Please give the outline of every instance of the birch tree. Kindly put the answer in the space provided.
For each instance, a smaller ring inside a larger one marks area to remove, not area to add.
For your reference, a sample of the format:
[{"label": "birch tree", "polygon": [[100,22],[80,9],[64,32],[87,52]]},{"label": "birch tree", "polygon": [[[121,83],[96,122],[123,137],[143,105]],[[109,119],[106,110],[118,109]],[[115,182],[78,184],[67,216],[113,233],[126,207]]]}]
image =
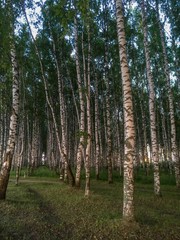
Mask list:
[{"label": "birch tree", "polygon": [[[29,28],[29,29],[32,39],[35,49],[39,63],[43,81],[44,85],[45,94],[48,107],[49,107],[52,117],[54,125],[56,138],[59,152],[61,158],[62,164],[64,164],[66,165],[68,180],[69,178],[69,184],[72,186],[74,186],[74,177],[70,166],[68,163],[68,157],[66,153],[62,147],[62,144],[60,139],[58,126],[57,121],[57,120],[54,109],[48,89],[48,84],[44,69],[44,67],[40,52],[37,45],[36,40],[33,35],[31,27],[28,20],[25,8],[25,5],[24,8],[24,15]],[[58,77],[60,77],[59,75]]]},{"label": "birch tree", "polygon": [[180,185],[180,165],[178,157],[178,153],[176,139],[176,129],[175,122],[174,109],[173,96],[170,83],[170,76],[168,60],[167,52],[166,48],[166,44],[164,35],[164,31],[163,26],[161,23],[159,15],[159,10],[158,1],[156,0],[156,12],[158,20],[158,24],[160,32],[160,35],[163,53],[163,57],[165,73],[166,81],[166,87],[168,95],[169,107],[170,116],[171,128],[171,149],[172,161],[174,165],[175,169],[176,185],[179,189]]},{"label": "birch tree", "polygon": [[124,160],[124,172],[123,195],[123,219],[126,221],[132,221],[134,218],[134,186],[133,165],[133,161],[135,154],[135,133],[134,124],[133,107],[131,87],[131,82],[130,77],[127,57],[126,50],[126,40],[124,22],[123,9],[123,5],[121,0],[116,0],[116,7],[117,27],[117,31],[119,48],[120,62],[122,82],[123,96],[124,123],[124,155],[125,153]]},{"label": "birch tree", "polygon": [[19,74],[18,65],[17,61],[15,44],[14,39],[14,33],[13,14],[13,10],[11,1],[8,0],[6,3],[7,7],[8,15],[8,19],[10,23],[9,39],[10,43],[10,54],[12,69],[12,112],[10,120],[9,133],[9,134],[6,151],[3,163],[1,168],[0,175],[0,199],[4,199],[6,198],[6,194],[9,178],[15,147],[16,136],[17,132],[18,119],[19,101]]},{"label": "birch tree", "polygon": [[81,170],[82,160],[84,156],[84,140],[85,122],[85,107],[83,89],[83,85],[81,76],[80,63],[79,57],[78,40],[78,28],[77,17],[75,16],[74,20],[75,30],[74,28],[75,42],[75,61],[76,65],[77,81],[79,97],[80,105],[80,112],[79,117],[80,115],[79,134],[80,138],[77,150],[76,171],[76,176],[75,180],[76,184],[76,187],[80,188],[80,182]]},{"label": "birch tree", "polygon": [[86,106],[87,128],[87,143],[85,155],[85,165],[86,177],[85,196],[89,196],[90,192],[90,162],[91,144],[91,102],[90,100],[91,96],[90,92],[91,76],[90,72],[91,70],[90,66],[91,64],[91,52],[90,33],[90,23],[88,18],[87,30],[88,38],[88,51],[87,70],[87,80],[86,89],[87,87],[86,94]]},{"label": "birch tree", "polygon": [[99,114],[98,110],[99,112],[98,101],[98,86],[97,73],[95,73],[95,111],[94,109],[95,113],[95,122],[94,120],[95,128],[95,152],[96,160],[95,164],[96,174],[96,178],[98,181],[99,177],[99,172],[100,156],[100,151],[99,136],[100,138],[99,133],[99,129],[98,129],[100,124],[99,123]]},{"label": "birch tree", "polygon": [[150,51],[148,41],[147,23],[146,21],[145,4],[144,0],[141,2],[142,18],[143,27],[144,43],[145,54],[146,68],[147,78],[148,82],[149,92],[149,106],[150,122],[151,142],[152,154],[152,158],[154,169],[154,192],[156,196],[160,196],[161,195],[160,186],[160,181],[159,166],[158,151],[156,125],[155,105],[155,97],[154,82],[151,70],[150,56],[149,53]]}]

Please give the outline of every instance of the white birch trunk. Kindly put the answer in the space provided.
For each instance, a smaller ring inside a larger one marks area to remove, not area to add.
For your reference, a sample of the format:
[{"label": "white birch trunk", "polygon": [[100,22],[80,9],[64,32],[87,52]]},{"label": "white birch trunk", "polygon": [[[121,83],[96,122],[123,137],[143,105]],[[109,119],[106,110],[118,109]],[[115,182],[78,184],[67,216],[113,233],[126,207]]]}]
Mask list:
[{"label": "white birch trunk", "polygon": [[85,164],[86,178],[85,195],[85,196],[89,196],[90,192],[90,162],[91,144],[91,111],[90,97],[91,99],[90,90],[90,82],[91,78],[90,73],[91,53],[90,36],[90,31],[89,26],[87,27],[88,31],[88,64],[87,71],[87,81],[86,88],[87,86],[86,95],[86,110],[87,116],[86,114],[87,120],[87,143],[85,155]]},{"label": "white birch trunk", "polygon": [[[43,65],[39,50],[38,49],[35,39],[33,36],[31,28],[29,24],[29,22],[26,13],[25,9],[24,8],[24,13],[26,21],[28,25],[31,35],[35,48],[39,63],[43,81],[44,83],[44,87],[46,99],[48,106],[49,106],[53,121],[54,125],[56,138],[57,142],[58,149],[61,159],[62,163],[64,163],[67,167],[67,172],[69,180],[69,183],[72,187],[74,184],[74,180],[72,172],[68,164],[67,156],[65,154],[62,148],[60,139],[59,134],[58,126],[54,110],[53,105],[52,105],[48,91],[48,87],[47,80],[45,76]],[[60,161],[59,162],[60,164]]]},{"label": "white birch trunk", "polygon": [[76,170],[76,175],[75,179],[76,187],[80,188],[80,182],[81,170],[82,160],[84,153],[84,140],[85,122],[85,106],[83,94],[83,87],[81,78],[80,65],[78,49],[78,37],[77,24],[77,20],[75,16],[74,20],[75,28],[75,54],[77,78],[78,90],[79,94],[80,108],[80,121],[79,132],[80,138],[77,151]]},{"label": "white birch trunk", "polygon": [[61,141],[63,156],[65,157],[65,161],[63,163],[62,170],[64,170],[64,176],[61,175],[60,178],[64,178],[65,183],[67,180],[68,175],[67,172],[68,157],[67,150],[67,133],[66,129],[67,129],[66,125],[67,125],[65,110],[65,102],[63,94],[62,83],[63,81],[60,68],[60,64],[58,60],[56,46],[51,29],[50,23],[49,26],[52,38],[53,50],[54,57],[56,65],[57,74],[58,82],[59,103],[60,110],[60,114],[61,132]]},{"label": "white birch trunk", "polygon": [[15,148],[16,137],[17,131],[18,120],[19,102],[19,74],[15,48],[14,41],[14,31],[12,19],[12,15],[11,2],[7,1],[8,8],[9,12],[9,17],[11,30],[10,35],[10,53],[12,68],[12,76],[13,80],[12,85],[12,114],[10,120],[9,135],[8,139],[6,152],[3,164],[0,173],[0,199],[5,199],[6,197],[6,192],[8,184],[11,167],[13,157]]},{"label": "white birch trunk", "polygon": [[32,175],[33,171],[35,168],[37,164],[38,158],[38,149],[39,151],[38,146],[39,146],[38,139],[39,128],[38,123],[37,116],[35,116],[35,119],[33,123],[32,141],[31,146],[32,147],[31,150],[31,156],[30,171],[30,175]]},{"label": "white birch trunk", "polygon": [[119,48],[120,61],[122,81],[123,95],[124,122],[125,133],[125,137],[124,141],[125,145],[124,168],[123,199],[123,219],[126,221],[134,221],[134,185],[133,166],[133,162],[135,154],[135,130],[134,126],[133,107],[131,88],[131,84],[128,64],[126,50],[126,46],[125,31],[124,24],[123,9],[122,0],[116,0],[116,9],[117,25],[117,29]]},{"label": "white birch trunk", "polygon": [[141,2],[142,16],[143,27],[144,41],[145,54],[146,68],[147,75],[149,90],[149,104],[150,122],[151,142],[152,159],[154,168],[154,192],[156,196],[160,196],[161,195],[160,186],[160,181],[159,166],[158,151],[157,138],[156,125],[155,106],[155,98],[154,83],[152,74],[151,69],[150,62],[149,49],[148,42],[147,29],[145,11],[145,7],[144,0]]},{"label": "white birch trunk", "polygon": [[[108,70],[108,50],[106,45],[105,47],[105,77],[106,93],[105,97],[106,109],[106,122],[107,140],[107,156],[108,174],[108,182],[109,184],[113,183],[112,166],[112,148],[111,131],[111,122],[110,105],[110,89],[109,85]],[[104,44],[107,45],[107,44],[108,43]]]},{"label": "white birch trunk", "polygon": [[97,75],[95,72],[95,158],[96,156],[95,164],[96,178],[98,181],[99,177],[99,170],[100,158],[100,154],[99,137],[99,115],[98,110],[99,112],[98,101],[98,84]]},{"label": "white birch trunk", "polygon": [[174,113],[174,109],[173,96],[170,83],[170,77],[168,60],[166,47],[164,35],[164,30],[162,24],[161,24],[159,16],[158,4],[157,2],[156,8],[158,21],[160,33],[161,41],[163,52],[164,67],[165,71],[166,81],[166,86],[168,94],[169,108],[170,115],[171,131],[171,151],[172,161],[175,169],[176,185],[179,189],[180,187],[180,165],[178,156],[178,152],[176,140],[176,130]]}]

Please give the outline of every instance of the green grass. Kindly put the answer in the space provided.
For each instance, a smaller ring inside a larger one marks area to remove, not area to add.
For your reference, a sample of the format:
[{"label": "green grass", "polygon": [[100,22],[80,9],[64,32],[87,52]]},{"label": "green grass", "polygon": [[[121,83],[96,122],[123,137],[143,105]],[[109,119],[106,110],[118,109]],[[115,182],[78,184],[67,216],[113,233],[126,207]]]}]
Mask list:
[{"label": "green grass", "polygon": [[[136,176],[135,189],[135,214],[136,222],[128,226],[122,221],[122,203],[123,199],[122,192],[122,179],[117,172],[114,175],[115,179],[114,183],[109,185],[105,180],[107,175],[102,171],[100,176],[101,180],[97,181],[92,178],[91,185],[91,196],[85,199],[83,187],[85,182],[82,183],[82,189],[78,190],[70,187],[62,183],[57,179],[53,177],[37,177],[21,178],[20,186],[15,186],[13,177],[9,183],[6,201],[0,201],[0,240],[8,239],[27,240],[56,240],[54,239],[63,240],[86,240],[94,239],[103,240],[119,240],[123,239],[156,240],[180,240],[180,193],[173,184],[174,179],[169,180],[169,175],[163,174],[164,182],[162,185],[162,198],[155,198],[153,194],[152,174],[146,178],[142,171]],[[43,169],[38,169],[41,173]],[[146,183],[142,182],[146,179]]]},{"label": "green grass", "polygon": [[[58,178],[58,174],[55,171],[51,170],[46,166],[41,166],[39,167],[34,170],[33,171],[32,176],[35,177],[43,177],[47,178],[49,177],[54,178]],[[23,168],[20,172],[20,176],[23,177],[24,177],[25,174],[27,177],[27,168]],[[15,177],[16,176],[16,172],[17,171],[13,170],[11,172],[11,177]]]}]

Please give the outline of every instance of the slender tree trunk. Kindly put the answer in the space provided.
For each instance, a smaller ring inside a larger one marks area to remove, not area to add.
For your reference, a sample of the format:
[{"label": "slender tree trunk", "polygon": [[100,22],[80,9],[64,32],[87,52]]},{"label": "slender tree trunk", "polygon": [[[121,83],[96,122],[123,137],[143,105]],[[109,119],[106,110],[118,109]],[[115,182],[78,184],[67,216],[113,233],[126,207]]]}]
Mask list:
[{"label": "slender tree trunk", "polygon": [[58,147],[59,153],[61,157],[62,162],[66,164],[67,168],[67,172],[69,180],[69,183],[72,187],[74,184],[74,178],[70,167],[67,161],[67,157],[64,153],[62,149],[61,143],[60,140],[58,127],[56,118],[53,106],[51,102],[50,97],[48,91],[48,87],[47,80],[45,76],[43,65],[39,50],[38,49],[36,42],[33,36],[31,28],[29,24],[27,16],[25,10],[24,11],[24,12],[27,24],[28,24],[31,35],[31,37],[32,37],[36,52],[40,66],[42,77],[44,84],[44,88],[45,92],[46,100],[51,112],[55,129],[55,133]]},{"label": "slender tree trunk", "polygon": [[[66,183],[67,179],[67,167],[70,168],[69,162],[68,162],[67,143],[67,134],[66,127],[67,123],[65,113],[65,101],[63,93],[63,89],[62,85],[63,81],[60,66],[60,64],[58,60],[58,52],[56,48],[56,44],[52,33],[50,24],[49,23],[50,32],[51,32],[53,48],[53,52],[55,60],[57,73],[58,81],[58,87],[60,111],[60,115],[61,131],[62,138],[61,142],[63,154],[66,159],[64,162],[64,167],[63,165],[64,171],[64,180]],[[71,179],[75,177],[71,176]],[[70,171],[71,173],[73,172],[71,171]]]},{"label": "slender tree trunk", "polygon": [[123,134],[122,129],[124,128],[122,128],[119,116],[120,116],[120,111],[118,111],[117,122],[118,139],[118,161],[119,173],[121,177],[123,173],[122,169],[123,171],[123,159],[124,159],[123,157],[124,147],[122,143],[121,138]]},{"label": "slender tree trunk", "polygon": [[106,45],[105,48],[105,75],[106,93],[105,97],[106,107],[106,121],[107,139],[107,155],[108,173],[108,182],[109,184],[113,183],[112,165],[112,150],[111,129],[111,124],[110,107],[110,89],[108,75],[108,50]]},{"label": "slender tree trunk", "polygon": [[90,29],[88,24],[87,28],[88,32],[88,51],[87,76],[87,83],[86,88],[87,86],[86,97],[86,104],[87,122],[87,143],[85,157],[85,164],[86,178],[85,195],[85,196],[89,196],[90,192],[90,162],[91,144],[91,110],[90,97],[91,99],[90,90],[90,77],[91,79],[90,72],[91,54],[90,36]]},{"label": "slender tree trunk", "polygon": [[110,112],[111,107],[110,92],[109,68],[108,63],[109,65],[108,53],[109,55],[108,48],[108,18],[107,14],[108,10],[107,1],[103,1],[104,21],[104,30],[105,44],[104,63],[104,79],[106,88],[105,99],[105,108],[106,120],[105,124],[106,130],[107,144],[106,155],[108,171],[108,182],[109,184],[113,183],[113,177],[112,158],[112,139],[111,118],[111,110]]},{"label": "slender tree trunk", "polygon": [[21,140],[21,141],[19,145],[20,145],[20,153],[18,150],[17,155],[16,170],[16,185],[20,184],[19,183],[20,172],[21,168],[22,160],[24,145],[24,144],[23,140],[24,142],[23,136],[23,134]]},{"label": "slender tree trunk", "polygon": [[67,74],[69,79],[72,92],[73,100],[76,112],[78,124],[79,128],[80,126],[80,120],[79,113],[78,109],[77,102],[75,95],[75,93],[73,87],[72,81],[70,76],[69,69],[66,67]]},{"label": "slender tree trunk", "polygon": [[4,114],[2,110],[3,103],[2,100],[2,89],[0,89],[0,167],[1,169],[2,162],[3,150],[5,149],[3,149],[4,133],[5,129],[3,125],[3,122]]},{"label": "slender tree trunk", "polygon": [[160,103],[161,113],[161,118],[162,128],[162,132],[163,148],[163,154],[166,165],[168,165],[168,153],[169,149],[168,142],[167,134],[166,125],[165,116],[165,112],[163,106],[162,101],[162,99]]},{"label": "slender tree trunk", "polygon": [[31,142],[30,131],[30,127],[29,118],[28,115],[26,120],[27,122],[27,163],[28,161],[27,168],[27,176],[31,175],[30,174],[31,160]]},{"label": "slender tree trunk", "polygon": [[168,60],[166,46],[164,35],[164,30],[162,24],[161,24],[159,16],[158,1],[156,1],[156,9],[159,27],[160,33],[161,41],[163,52],[164,67],[165,71],[166,81],[166,86],[168,94],[169,108],[170,115],[171,131],[171,149],[172,161],[175,169],[176,185],[179,189],[180,187],[180,165],[178,156],[178,152],[176,140],[176,130],[174,113],[174,109],[173,96],[170,83],[170,77]]},{"label": "slender tree trunk", "polygon": [[[21,123],[19,125],[18,134],[17,134],[18,136],[16,140],[16,147],[14,155],[16,170],[16,184],[17,186],[19,182],[20,172],[22,164],[22,160],[24,145],[24,119],[21,119]],[[20,123],[20,120],[19,121]]]},{"label": "slender tree trunk", "polygon": [[12,90],[12,114],[10,120],[9,136],[7,146],[6,152],[3,164],[1,168],[0,175],[0,199],[4,199],[6,198],[6,194],[9,178],[11,167],[13,157],[15,148],[15,144],[17,131],[18,120],[19,100],[19,76],[18,65],[16,56],[16,52],[14,42],[14,30],[13,26],[12,17],[11,2],[7,1],[8,8],[9,12],[10,22],[10,26],[11,30],[10,35],[10,52],[12,68],[12,75],[13,79]]},{"label": "slender tree trunk", "polygon": [[142,133],[140,127],[139,118],[137,112],[138,114],[138,105],[135,99],[134,104],[134,115],[135,121],[136,137],[136,155],[134,163],[135,173],[138,173],[138,168],[139,170],[140,163],[142,159],[142,145],[141,141],[142,137]]},{"label": "slender tree trunk", "polygon": [[99,180],[99,170],[100,158],[100,154],[99,137],[99,129],[98,131],[99,125],[99,115],[98,110],[99,112],[98,101],[98,84],[97,75],[95,72],[95,121],[94,119],[95,125],[95,154],[96,158],[95,163],[96,179]]},{"label": "slender tree trunk", "polygon": [[37,166],[38,157],[39,143],[39,134],[38,136],[39,130],[39,126],[36,112],[35,115],[35,119],[33,123],[32,139],[31,148],[31,158],[30,171],[30,175],[32,175],[34,170]]},{"label": "slender tree trunk", "polygon": [[84,139],[85,121],[85,108],[83,92],[82,82],[81,78],[80,65],[78,49],[78,35],[77,24],[77,20],[75,16],[74,20],[75,26],[75,39],[76,63],[77,80],[79,96],[80,104],[80,120],[79,133],[80,137],[77,152],[76,171],[76,175],[75,179],[76,187],[80,187],[81,168],[82,163],[82,159],[84,156]]},{"label": "slender tree trunk", "polygon": [[147,33],[146,17],[145,12],[145,5],[144,0],[141,2],[142,16],[143,27],[144,41],[145,54],[146,66],[147,75],[149,90],[149,103],[150,121],[151,141],[152,158],[154,169],[154,192],[156,196],[161,196],[160,185],[159,163],[158,154],[157,135],[156,125],[155,108],[155,98],[154,83],[152,74],[151,69],[150,62],[149,49]]},{"label": "slender tree trunk", "polygon": [[124,132],[125,132],[124,136],[125,150],[124,148],[125,153],[124,162],[124,173],[123,194],[124,192],[123,201],[123,219],[126,221],[134,221],[134,185],[133,166],[133,162],[135,154],[135,130],[134,126],[133,105],[132,99],[131,84],[129,70],[127,58],[126,49],[125,29],[124,24],[123,9],[122,0],[116,0],[116,9],[117,25],[117,29],[119,48],[120,61],[122,81],[123,95],[124,122]]},{"label": "slender tree trunk", "polygon": [[145,111],[143,103],[143,96],[142,94],[138,97],[140,97],[140,106],[142,118],[142,133],[143,131],[142,136],[143,134],[142,141],[142,159],[143,157],[142,161],[143,167],[145,170],[146,175],[150,174],[149,173],[149,162],[147,148],[147,132],[146,130],[147,126],[146,122]]}]

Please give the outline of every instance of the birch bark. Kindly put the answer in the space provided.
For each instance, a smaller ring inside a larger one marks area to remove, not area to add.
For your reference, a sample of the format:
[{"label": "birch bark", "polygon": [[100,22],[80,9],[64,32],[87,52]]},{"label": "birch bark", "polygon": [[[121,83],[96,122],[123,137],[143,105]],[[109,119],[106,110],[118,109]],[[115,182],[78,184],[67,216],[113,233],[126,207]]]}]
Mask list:
[{"label": "birch bark", "polygon": [[152,159],[154,168],[154,192],[156,196],[160,196],[161,194],[160,187],[160,183],[159,164],[158,154],[157,135],[156,125],[155,106],[155,99],[154,82],[151,70],[151,66],[150,59],[149,51],[148,36],[145,11],[145,4],[144,0],[141,2],[142,18],[143,25],[144,45],[145,53],[146,69],[148,82],[149,90],[149,104],[150,122],[151,142],[152,155]]},{"label": "birch bark", "polygon": [[178,156],[178,152],[176,140],[176,130],[174,113],[174,109],[173,96],[171,88],[170,79],[169,67],[167,53],[165,40],[164,35],[164,30],[162,24],[161,24],[159,16],[158,1],[156,1],[156,10],[158,21],[159,29],[160,31],[161,43],[163,51],[163,56],[165,73],[166,81],[166,86],[168,94],[169,108],[170,115],[171,131],[171,151],[172,161],[175,169],[176,185],[179,189],[180,187],[180,165]]},{"label": "birch bark", "polygon": [[86,178],[85,195],[85,196],[89,196],[90,192],[90,162],[91,144],[91,110],[90,97],[91,99],[90,90],[90,82],[91,78],[90,73],[91,53],[90,36],[90,31],[89,24],[87,28],[88,32],[88,51],[87,76],[87,83],[86,88],[87,86],[86,95],[86,106],[87,130],[87,143],[85,155],[85,164]]},{"label": "birch bark", "polygon": [[95,154],[96,158],[95,162],[96,176],[97,181],[99,178],[99,170],[100,158],[100,154],[99,137],[99,115],[98,110],[99,112],[98,101],[98,82],[97,75],[95,72]]},{"label": "birch bark", "polygon": [[117,26],[117,30],[119,49],[120,61],[122,81],[123,95],[124,122],[125,133],[124,136],[124,148],[125,153],[124,160],[124,172],[123,195],[123,219],[126,221],[134,221],[134,185],[133,166],[133,162],[135,154],[135,130],[134,126],[133,105],[132,99],[131,84],[129,70],[127,58],[126,48],[125,29],[124,24],[123,9],[122,0],[116,0],[116,10]]},{"label": "birch bark", "polygon": [[77,24],[77,20],[75,16],[74,20],[75,28],[75,58],[76,64],[77,80],[79,96],[80,106],[80,115],[79,113],[80,119],[79,133],[80,137],[77,151],[76,170],[76,175],[75,179],[76,187],[80,188],[80,182],[81,170],[82,160],[84,156],[84,140],[85,122],[85,107],[82,81],[81,77],[80,64],[79,58],[78,43],[78,35]]},{"label": "birch bark", "polygon": [[8,12],[8,16],[10,21],[10,53],[12,68],[12,113],[10,119],[9,135],[7,144],[6,153],[4,159],[4,161],[1,168],[0,175],[0,199],[4,199],[6,198],[6,194],[9,178],[11,167],[13,157],[15,148],[16,137],[17,131],[18,120],[19,102],[19,72],[16,54],[16,51],[14,41],[14,28],[12,18],[13,12],[12,5],[11,1],[8,0],[7,3]]},{"label": "birch bark", "polygon": [[35,48],[39,63],[43,81],[44,83],[44,87],[47,104],[49,106],[53,121],[54,125],[56,138],[58,147],[58,149],[61,159],[63,165],[63,163],[66,165],[67,169],[67,173],[69,180],[69,184],[72,186],[74,186],[74,177],[71,169],[68,163],[67,155],[64,152],[62,148],[61,142],[60,140],[58,126],[54,110],[49,94],[48,90],[48,86],[46,76],[45,76],[43,64],[40,53],[37,46],[35,39],[33,36],[31,28],[29,24],[29,22],[26,13],[25,9],[24,8],[24,13],[26,21],[28,25],[31,35]]}]

